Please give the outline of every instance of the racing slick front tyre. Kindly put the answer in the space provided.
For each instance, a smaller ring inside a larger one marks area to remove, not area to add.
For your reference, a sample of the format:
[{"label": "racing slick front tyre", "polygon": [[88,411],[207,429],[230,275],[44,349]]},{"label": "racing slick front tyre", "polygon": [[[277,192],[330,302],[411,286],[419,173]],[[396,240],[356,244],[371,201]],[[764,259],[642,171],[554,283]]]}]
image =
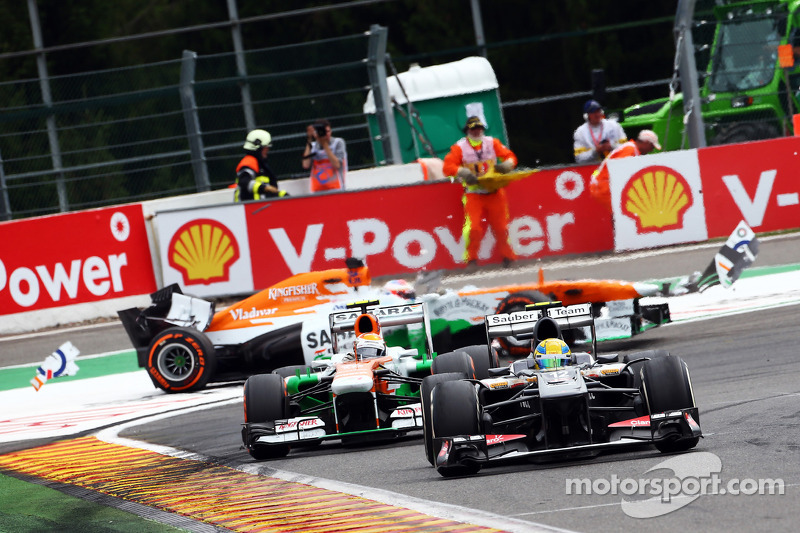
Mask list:
[{"label": "racing slick front tyre", "polygon": [[[550,301],[548,297],[542,293],[537,291],[522,291],[507,295],[498,305],[496,311],[497,314],[506,314],[519,311],[524,311],[526,306],[530,304],[545,302]],[[513,337],[500,337],[497,340],[506,355],[514,360],[521,357],[527,357],[531,352],[531,344],[529,340],[527,341],[518,340]]]},{"label": "racing slick front tyre", "polygon": [[437,385],[449,381],[456,381],[463,378],[462,372],[444,373],[427,376],[423,379],[420,388],[420,395],[422,407],[423,429],[423,435],[426,457],[431,466],[435,464],[435,460],[436,450],[434,450],[434,446],[432,428],[431,424],[432,392]]},{"label": "racing slick front tyre", "polygon": [[643,367],[646,359],[653,359],[669,355],[669,351],[658,349],[654,350],[649,350],[630,353],[623,356],[622,362],[626,364],[631,362],[635,362],[629,367],[633,376],[633,382],[629,385],[633,388],[640,388],[641,384],[641,370]]},{"label": "racing slick front tyre", "polygon": [[201,389],[208,383],[216,368],[216,357],[213,345],[206,335],[196,329],[181,327],[173,327],[165,330],[154,337],[149,346],[145,367],[154,385],[168,393],[189,392]]},{"label": "racing slick front tyre", "polygon": [[[696,407],[695,401],[687,367],[684,361],[679,357],[666,353],[645,362],[641,371],[641,394],[644,398],[650,415],[669,411]],[[699,437],[686,439],[661,441],[656,443],[657,449],[664,453],[679,452],[688,450],[695,447],[699,441]],[[699,423],[699,413],[696,418]]]},{"label": "racing slick front tyre", "polygon": [[475,373],[475,379],[485,379],[489,377],[489,368],[496,368],[500,366],[496,353],[485,345],[473,345],[457,349],[456,352],[465,352],[472,360]]},{"label": "racing slick front tyre", "polygon": [[[277,374],[258,374],[248,378],[244,385],[244,419],[246,423],[261,423],[288,418],[289,407],[284,378]],[[248,447],[248,451],[255,460],[264,460],[278,458],[286,456],[290,449],[288,445],[275,445],[255,444]]]},{"label": "racing slick front tyre", "polygon": [[[432,392],[431,424],[434,438],[440,438],[464,435],[479,435],[483,433],[481,429],[479,402],[474,384],[468,381],[445,381],[435,388]],[[468,463],[449,466],[441,466],[436,469],[444,477],[462,476],[475,474],[480,470],[481,466],[475,463]]]},{"label": "racing slick front tyre", "polygon": [[472,359],[469,354],[463,351],[456,351],[438,355],[433,359],[431,369],[433,374],[453,373],[453,372],[462,374],[462,377],[466,379],[476,379],[476,370]]}]

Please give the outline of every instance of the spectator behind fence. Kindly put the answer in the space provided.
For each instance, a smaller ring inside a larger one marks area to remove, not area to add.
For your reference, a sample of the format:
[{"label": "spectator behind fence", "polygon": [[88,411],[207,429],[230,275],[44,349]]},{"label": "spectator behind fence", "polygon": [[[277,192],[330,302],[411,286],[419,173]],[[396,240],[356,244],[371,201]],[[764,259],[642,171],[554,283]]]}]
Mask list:
[{"label": "spectator behind fence", "polygon": [[234,201],[242,201],[287,196],[287,192],[278,188],[278,181],[274,172],[267,163],[268,152],[271,145],[271,135],[266,131],[259,128],[248,133],[243,147],[246,154],[236,167],[236,190],[234,194]]},{"label": "spectator behind fence", "polygon": [[[463,233],[465,244],[464,262],[470,267],[476,263],[480,243],[485,234],[488,224],[494,232],[505,267],[517,258],[508,239],[508,224],[509,216],[506,192],[502,187],[493,192],[486,189],[479,184],[478,178],[492,171],[507,173],[517,166],[517,157],[497,139],[484,135],[486,126],[480,117],[474,116],[468,118],[464,130],[467,135],[453,145],[444,160],[443,172],[445,176],[456,178],[461,182],[464,188],[463,204],[464,208],[464,220]],[[497,163],[498,157],[503,162]]]},{"label": "spectator behind fence", "polygon": [[310,178],[310,192],[316,192],[344,188],[347,169],[347,153],[344,139],[332,136],[332,129],[328,120],[322,119],[307,127],[307,143],[303,154],[302,165],[304,169],[311,169]]},{"label": "spectator behind fence", "polygon": [[609,154],[602,162],[598,169],[593,172],[590,181],[590,193],[596,200],[605,205],[610,213],[612,209],[610,196],[609,179],[607,164],[608,160],[641,155],[647,155],[655,149],[662,150],[656,133],[650,130],[641,130],[635,140],[628,141],[621,145]]},{"label": "spectator behind fence", "polygon": [[578,127],[573,133],[574,147],[574,155],[576,163],[599,163],[613,150],[626,141],[626,135],[619,123],[615,120],[606,119],[601,105],[596,100],[589,100],[584,105],[583,109],[585,122]]}]

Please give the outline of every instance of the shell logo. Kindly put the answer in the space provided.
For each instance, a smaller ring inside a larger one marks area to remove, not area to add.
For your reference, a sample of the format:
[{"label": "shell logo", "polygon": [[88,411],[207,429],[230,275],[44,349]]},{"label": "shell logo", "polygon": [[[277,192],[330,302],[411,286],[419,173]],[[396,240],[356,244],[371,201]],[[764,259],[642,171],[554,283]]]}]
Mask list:
[{"label": "shell logo", "polygon": [[634,174],[623,189],[621,199],[623,212],[635,220],[638,233],[658,232],[681,228],[683,224],[683,216],[686,211],[693,203],[691,188],[686,180],[681,174],[670,168],[661,166],[653,166],[642,169]]},{"label": "shell logo", "polygon": [[240,255],[237,241],[232,232],[225,226],[216,220],[208,219],[196,219],[185,224],[175,232],[171,240],[167,252],[169,265],[182,273],[184,285],[203,284],[209,284],[222,281],[228,281],[230,268]]}]

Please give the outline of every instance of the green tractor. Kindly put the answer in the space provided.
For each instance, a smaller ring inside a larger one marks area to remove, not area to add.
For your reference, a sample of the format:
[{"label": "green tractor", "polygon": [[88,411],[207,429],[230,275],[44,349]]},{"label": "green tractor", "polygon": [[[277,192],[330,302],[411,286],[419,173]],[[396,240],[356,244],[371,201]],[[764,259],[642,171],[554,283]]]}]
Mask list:
[{"label": "green tractor", "polygon": [[[700,86],[701,111],[708,145],[720,145],[779,137],[793,134],[792,118],[800,105],[800,64],[794,54],[800,55],[800,0],[759,0],[747,2],[728,2],[714,7],[715,29],[706,71]],[[645,102],[625,109],[622,124],[629,136],[642,129],[652,129],[657,133],[665,151],[690,147],[684,126],[683,95],[679,92],[672,100],[665,98]]]}]

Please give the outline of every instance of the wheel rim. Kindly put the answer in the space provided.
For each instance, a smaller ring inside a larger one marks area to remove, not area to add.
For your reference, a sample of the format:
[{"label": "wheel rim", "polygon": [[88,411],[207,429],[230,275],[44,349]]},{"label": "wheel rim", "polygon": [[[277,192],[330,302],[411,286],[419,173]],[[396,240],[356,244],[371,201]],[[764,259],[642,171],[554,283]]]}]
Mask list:
[{"label": "wheel rim", "polygon": [[172,344],[165,347],[160,353],[158,359],[158,369],[160,374],[168,380],[177,381],[181,381],[191,374],[195,366],[195,361],[192,352],[187,347],[177,344]]}]

